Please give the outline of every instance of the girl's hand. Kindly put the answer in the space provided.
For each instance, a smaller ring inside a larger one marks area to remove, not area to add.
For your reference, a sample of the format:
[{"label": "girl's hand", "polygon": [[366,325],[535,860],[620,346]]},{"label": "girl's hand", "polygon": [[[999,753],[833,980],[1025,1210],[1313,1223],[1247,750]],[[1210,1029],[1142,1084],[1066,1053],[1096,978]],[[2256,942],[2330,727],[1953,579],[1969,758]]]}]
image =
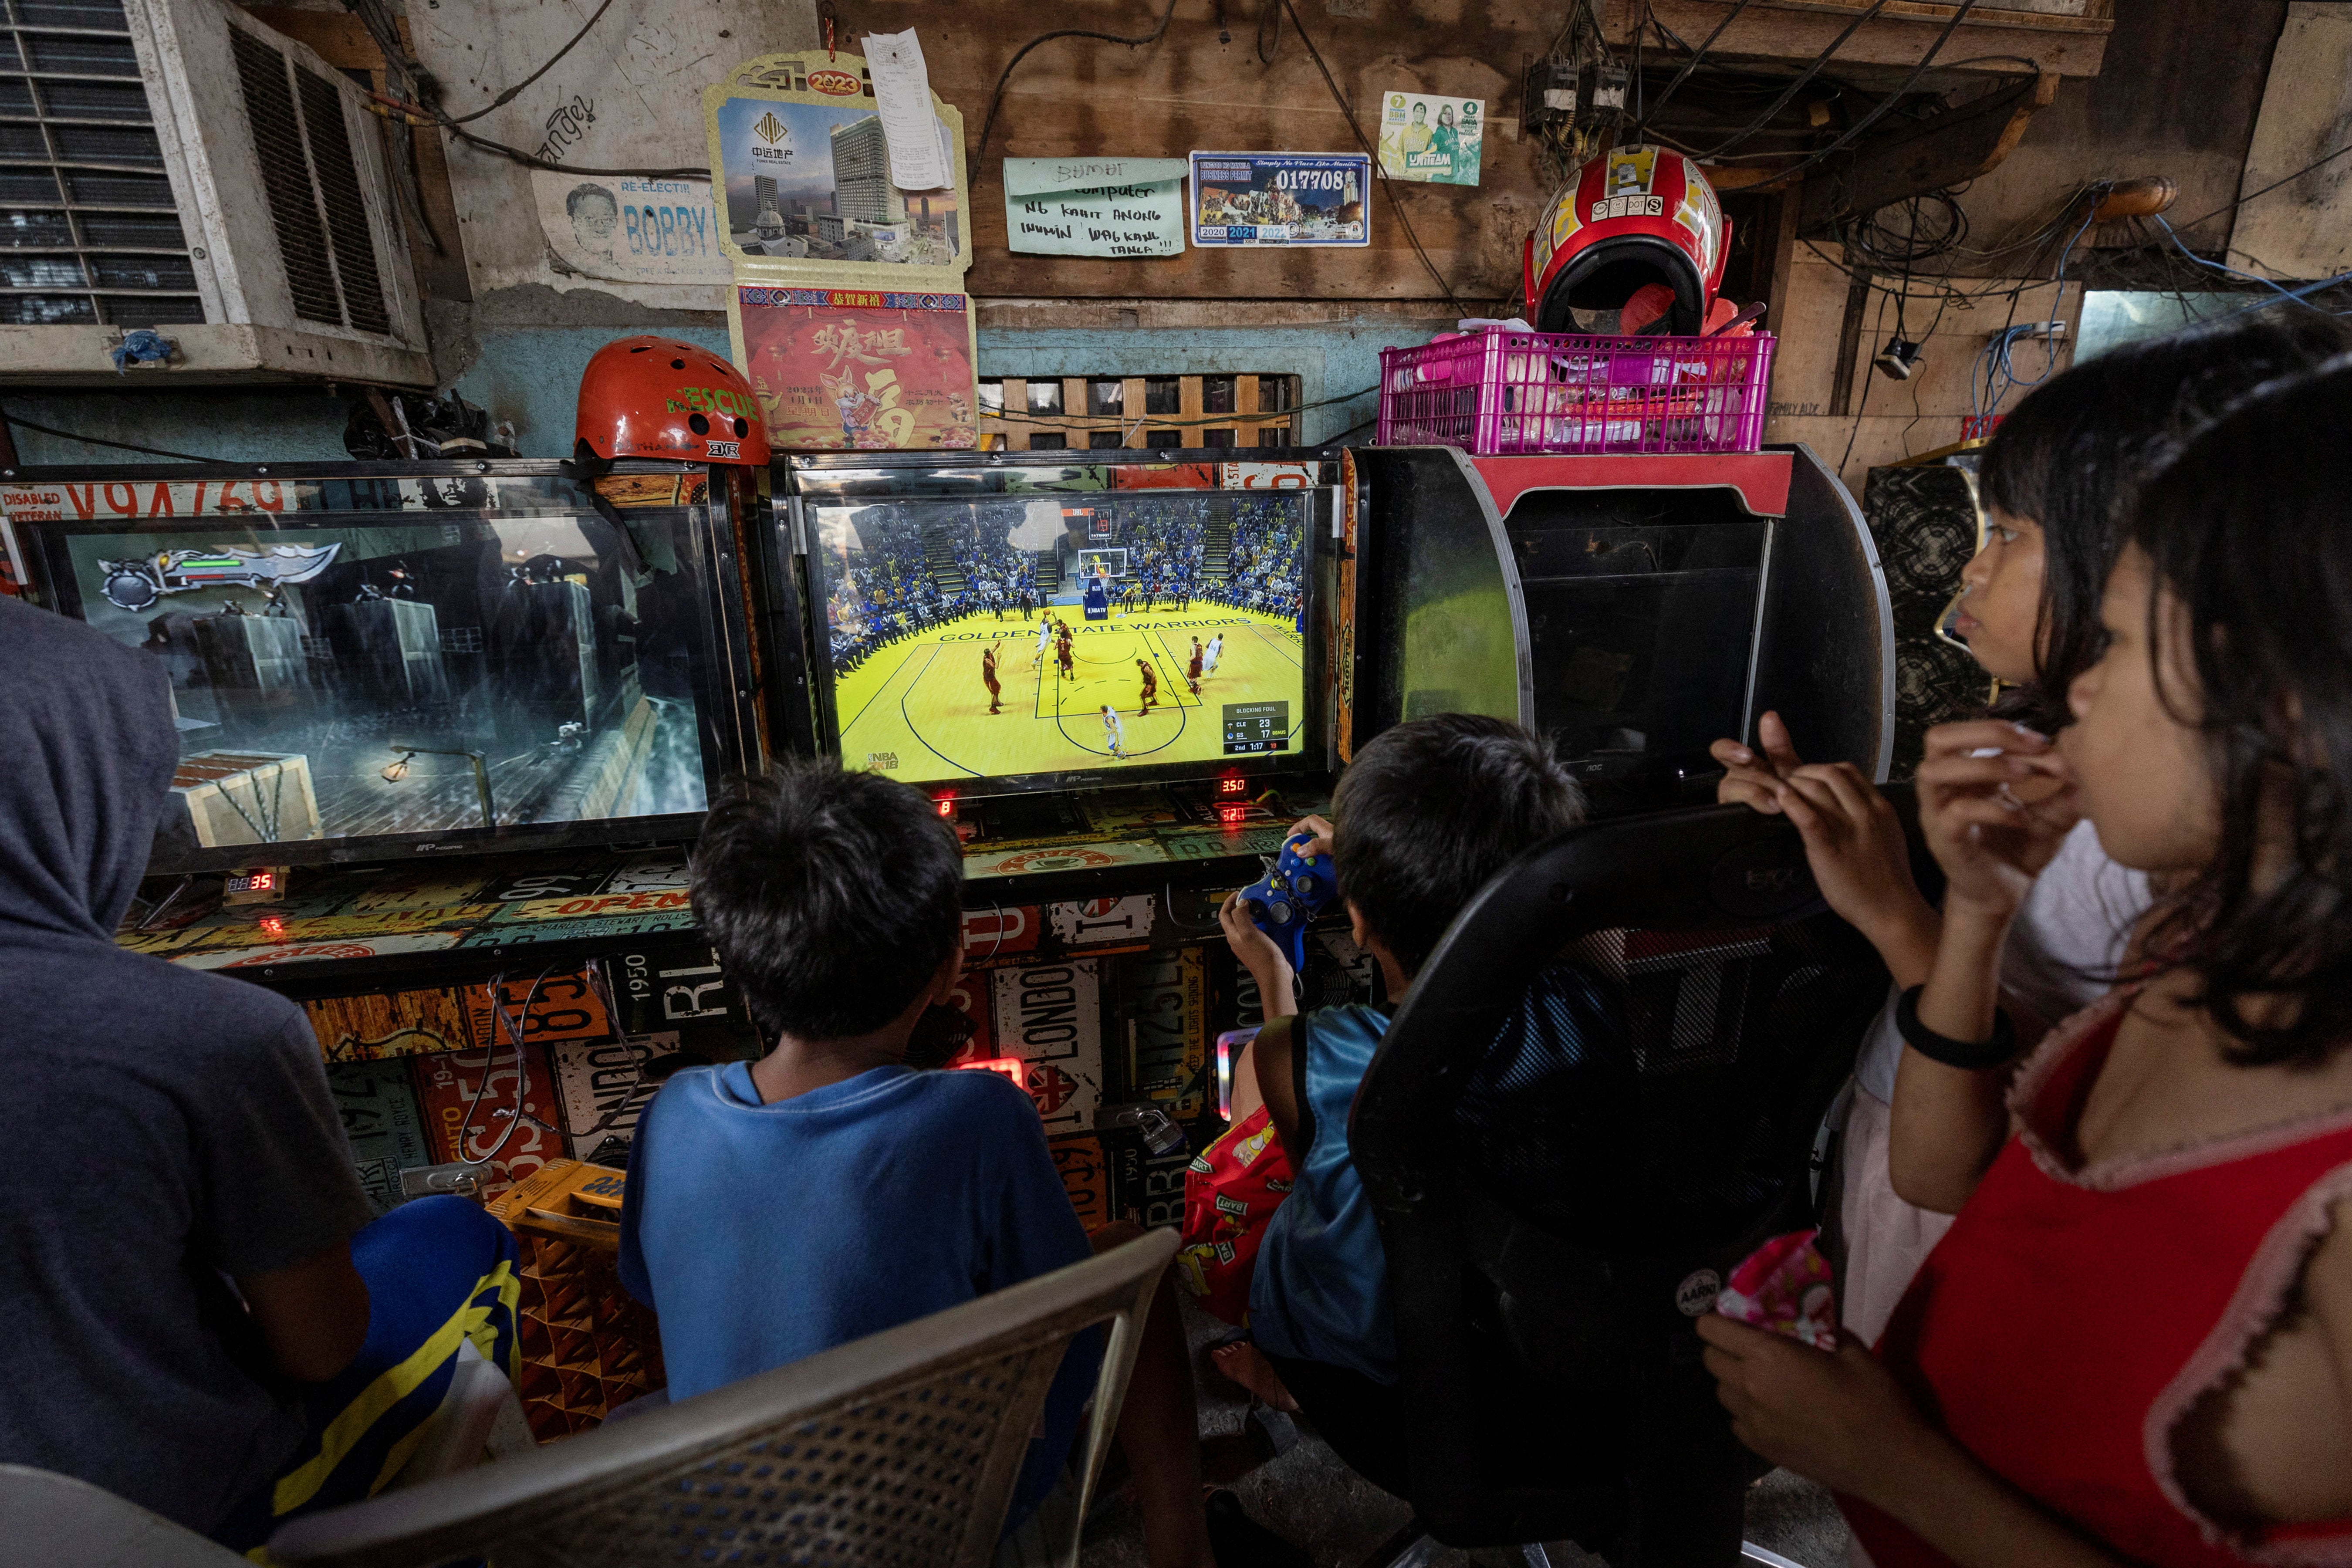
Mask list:
[{"label": "girl's hand", "polygon": [[1702,1359],[1718,1382],[1718,1399],[1731,1414],[1735,1436],[1759,1457],[1843,1493],[1874,1501],[1904,1484],[1910,1453],[1938,1439],[1889,1372],[1859,1341],[1845,1335],[1833,1353],[1710,1312],[1698,1320],[1697,1331],[1707,1346]]},{"label": "girl's hand", "polygon": [[1990,720],[1937,726],[1927,732],[1925,759],[1916,773],[1923,832],[1948,879],[1946,914],[1962,907],[2006,919],[2021,905],[2034,879],[2047,866],[2080,817],[2077,787],[2066,764],[2047,738],[2021,726]]},{"label": "girl's hand", "polygon": [[1778,814],[1782,808],[1777,791],[1782,780],[1804,764],[1793,749],[1792,739],[1777,711],[1768,711],[1759,720],[1759,738],[1764,751],[1761,755],[1737,741],[1726,738],[1711,743],[1709,755],[1727,769],[1727,777],[1717,784],[1717,804],[1742,804],[1765,814]]},{"label": "girl's hand", "polygon": [[[1897,971],[1923,973],[1933,953],[1937,921],[1912,879],[1906,838],[1894,807],[1868,778],[1851,763],[1799,765],[1775,785],[1774,799],[1801,836],[1816,882],[1832,909],[1868,937]],[[1895,963],[1898,951],[1906,962]]]},{"label": "girl's hand", "polygon": [[1239,889],[1226,898],[1219,910],[1219,921],[1233,953],[1256,982],[1270,1017],[1276,999],[1290,1000],[1294,994],[1292,967],[1284,950],[1255,924],[1242,902]]}]

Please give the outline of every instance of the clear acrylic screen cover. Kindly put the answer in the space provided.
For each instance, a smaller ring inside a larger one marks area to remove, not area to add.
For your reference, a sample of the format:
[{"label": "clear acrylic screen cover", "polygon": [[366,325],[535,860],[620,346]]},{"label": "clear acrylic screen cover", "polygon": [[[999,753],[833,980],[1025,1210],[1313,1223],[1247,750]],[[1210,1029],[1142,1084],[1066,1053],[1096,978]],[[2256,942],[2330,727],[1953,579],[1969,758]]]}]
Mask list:
[{"label": "clear acrylic screen cover", "polygon": [[238,863],[261,845],[284,846],[288,861],[317,860],[337,841],[508,838],[513,830],[700,813],[721,760],[711,676],[717,657],[701,476],[674,473],[629,477],[616,528],[580,487],[557,475],[57,484],[59,517],[16,523],[38,540],[59,608],[157,659],[170,673],[183,757],[156,849],[156,870]]},{"label": "clear acrylic screen cover", "polygon": [[1306,700],[1300,624],[1310,497],[1305,490],[1215,491],[1171,489],[810,505],[810,549],[822,593],[833,723],[844,761],[911,783],[1050,778],[1191,765],[1208,771],[1241,759],[1297,756]]}]

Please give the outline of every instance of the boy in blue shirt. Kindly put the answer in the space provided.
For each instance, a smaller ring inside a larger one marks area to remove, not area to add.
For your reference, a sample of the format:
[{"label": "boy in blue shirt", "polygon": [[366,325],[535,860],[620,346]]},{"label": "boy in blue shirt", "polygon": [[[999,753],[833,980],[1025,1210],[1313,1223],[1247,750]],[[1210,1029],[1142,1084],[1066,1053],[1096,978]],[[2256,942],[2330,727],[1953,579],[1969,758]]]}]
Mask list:
[{"label": "boy in blue shirt", "polygon": [[[1288,956],[1250,921],[1234,894],[1221,913],[1229,943],[1257,982],[1267,1020],[1236,1068],[1232,1111],[1237,1122],[1263,1102],[1293,1173],[1294,1187],[1268,1220],[1251,1283],[1249,1328],[1261,1362],[1245,1347],[1218,1353],[1220,1369],[1278,1404],[1286,1394],[1357,1472],[1400,1497],[1407,1489],[1393,1326],[1381,1238],[1348,1145],[1349,1111],[1394,1009],[1460,910],[1485,883],[1519,854],[1583,820],[1582,794],[1545,739],[1503,720],[1455,712],[1411,721],[1385,731],[1355,756],[1334,794],[1337,828],[1317,816],[1297,825],[1318,836],[1309,853],[1329,853],[1355,941],[1379,965],[1388,1005],[1325,1007],[1299,1016]],[[1574,1030],[1606,1027],[1599,994],[1571,972],[1554,969],[1538,984]],[[1559,1047],[1507,1030],[1475,1072],[1465,1099],[1501,1092],[1516,1051]]]},{"label": "boy in blue shirt", "polygon": [[[622,1215],[621,1280],[657,1311],[672,1398],[688,1397],[1073,1264],[1138,1234],[1131,1226],[1108,1226],[1090,1242],[1066,1198],[1029,1096],[994,1072],[914,1070],[903,1060],[919,1018],[950,994],[961,974],[961,856],[953,832],[915,789],[828,762],[793,763],[740,784],[709,812],[695,855],[693,900],[698,918],[773,1047],[761,1060],[678,1072],[652,1101],[635,1137]],[[1181,1327],[1164,1279],[1141,1342],[1118,1431],[1135,1480],[1152,1568],[1284,1561],[1282,1543],[1241,1516],[1230,1499],[1204,1516],[1195,1410]],[[1046,1492],[1066,1455],[1100,1355],[1091,1335],[1066,1357],[1013,1500],[1017,1520]]]}]

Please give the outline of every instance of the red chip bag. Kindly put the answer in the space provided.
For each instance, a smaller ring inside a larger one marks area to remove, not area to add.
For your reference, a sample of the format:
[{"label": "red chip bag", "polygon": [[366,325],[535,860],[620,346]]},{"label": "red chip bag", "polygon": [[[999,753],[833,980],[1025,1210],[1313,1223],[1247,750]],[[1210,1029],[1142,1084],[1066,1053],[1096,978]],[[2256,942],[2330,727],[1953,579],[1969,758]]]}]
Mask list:
[{"label": "red chip bag", "polygon": [[1185,1211],[1177,1261],[1179,1279],[1210,1315],[1237,1326],[1245,1324],[1255,1263],[1267,1221],[1292,1186],[1292,1172],[1263,1104],[1202,1152],[1188,1166],[1185,1182]]}]

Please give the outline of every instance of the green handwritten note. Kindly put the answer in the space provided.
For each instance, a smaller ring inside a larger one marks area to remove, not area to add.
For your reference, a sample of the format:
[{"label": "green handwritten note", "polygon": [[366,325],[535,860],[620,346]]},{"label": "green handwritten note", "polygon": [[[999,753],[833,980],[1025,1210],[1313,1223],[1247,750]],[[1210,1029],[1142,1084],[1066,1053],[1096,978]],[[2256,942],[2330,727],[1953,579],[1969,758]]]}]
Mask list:
[{"label": "green handwritten note", "polygon": [[1109,158],[1010,158],[1003,161],[1008,248],[1018,253],[1139,258],[1179,255],[1184,250],[1186,216],[1181,187],[1188,165],[1181,159]]}]

